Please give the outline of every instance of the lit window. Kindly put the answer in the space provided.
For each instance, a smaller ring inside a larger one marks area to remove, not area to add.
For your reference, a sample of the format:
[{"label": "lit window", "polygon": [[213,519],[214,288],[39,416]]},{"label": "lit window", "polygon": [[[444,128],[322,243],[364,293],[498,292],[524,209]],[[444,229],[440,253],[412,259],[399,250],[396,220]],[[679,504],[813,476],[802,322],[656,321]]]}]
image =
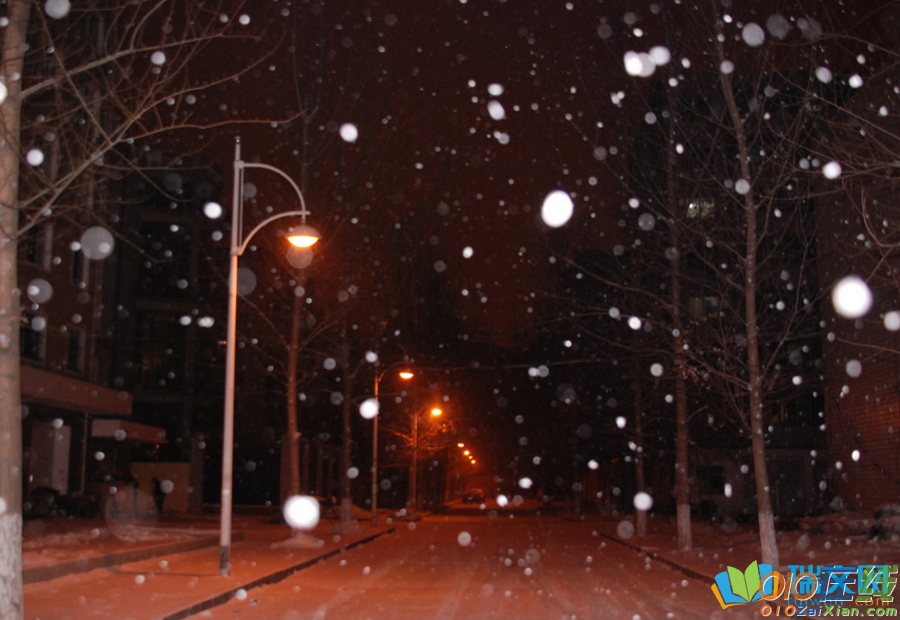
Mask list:
[{"label": "lit window", "polygon": [[716,205],[713,201],[705,200],[697,200],[689,202],[687,210],[687,218],[704,218],[712,214]]}]

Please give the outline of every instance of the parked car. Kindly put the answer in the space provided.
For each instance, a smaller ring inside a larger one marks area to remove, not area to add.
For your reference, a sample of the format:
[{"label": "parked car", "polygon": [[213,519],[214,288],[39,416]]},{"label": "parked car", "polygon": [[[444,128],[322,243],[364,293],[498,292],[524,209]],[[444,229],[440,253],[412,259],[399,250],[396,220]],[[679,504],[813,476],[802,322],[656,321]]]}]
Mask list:
[{"label": "parked car", "polygon": [[479,488],[473,488],[466,490],[462,497],[462,501],[465,503],[483,503],[485,500],[485,495],[483,490]]}]

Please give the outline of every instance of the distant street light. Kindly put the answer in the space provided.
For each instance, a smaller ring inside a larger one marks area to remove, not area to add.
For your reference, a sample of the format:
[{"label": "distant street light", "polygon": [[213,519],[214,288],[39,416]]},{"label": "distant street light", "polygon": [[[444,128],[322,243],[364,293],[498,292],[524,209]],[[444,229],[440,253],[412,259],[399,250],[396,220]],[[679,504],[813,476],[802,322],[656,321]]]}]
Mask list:
[{"label": "distant street light", "polygon": [[[241,160],[240,141],[238,137],[235,146],[229,279],[228,316],[226,348],[226,371],[223,440],[222,473],[220,520],[220,576],[230,575],[231,536],[234,428],[234,395],[236,340],[236,319],[238,288],[238,259],[244,252],[253,236],[262,228],[277,219],[293,216],[301,216],[301,225],[290,229],[289,242],[297,247],[309,248],[320,239],[319,233],[305,222],[309,214],[301,191],[294,181],[282,170],[266,164],[245,162]],[[246,237],[242,237],[243,221],[243,181],[245,168],[257,168],[271,171],[283,177],[291,186],[299,198],[301,209],[282,212],[267,218],[250,231]]]},{"label": "distant street light", "polygon": [[[377,407],[376,414],[373,418],[373,426],[372,469],[371,473],[372,477],[371,492],[371,512],[372,510],[371,523],[373,528],[377,526],[377,505],[378,483],[378,419],[380,414],[379,391],[380,384],[386,373],[392,368],[401,365],[405,365],[405,362],[399,362],[386,367],[380,374],[376,375],[374,386],[374,397]],[[397,374],[402,380],[411,380],[415,376],[413,372],[408,371],[401,371]]]},{"label": "distant street light", "polygon": [[[418,424],[419,412],[415,412],[413,416],[413,456],[411,465],[410,480],[410,497],[411,507],[410,514],[416,514],[417,510],[417,473],[418,451]],[[432,417],[437,417],[443,414],[441,409],[437,408],[432,408],[430,412]]]}]

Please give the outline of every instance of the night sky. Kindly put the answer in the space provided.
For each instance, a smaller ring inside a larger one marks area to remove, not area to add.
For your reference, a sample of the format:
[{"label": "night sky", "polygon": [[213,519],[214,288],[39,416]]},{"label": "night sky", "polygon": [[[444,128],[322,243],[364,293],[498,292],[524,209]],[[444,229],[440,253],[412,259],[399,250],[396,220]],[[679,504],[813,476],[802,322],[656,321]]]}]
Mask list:
[{"label": "night sky", "polygon": [[[254,3],[230,17],[249,16],[248,31],[265,35],[242,48],[272,54],[237,81],[228,81],[187,108],[197,119],[246,121],[198,134],[187,132],[166,138],[167,148],[195,150],[217,162],[223,173],[223,205],[229,202],[234,136],[241,136],[243,159],[279,166],[301,184],[313,224],[325,234],[304,277],[315,280],[316,306],[327,315],[329,303],[346,290],[353,290],[353,319],[363,352],[374,329],[380,329],[380,353],[389,363],[405,352],[426,370],[428,399],[443,401],[459,432],[502,461],[519,452],[538,453],[559,411],[552,411],[558,385],[579,383],[581,379],[551,375],[536,379],[528,373],[565,355],[566,328],[557,328],[560,303],[555,290],[563,260],[584,249],[610,254],[628,241],[618,221],[625,198],[620,172],[625,154],[622,127],[630,108],[612,100],[609,93],[628,86],[615,50],[597,32],[604,22],[625,30],[620,11],[611,4],[573,7],[561,2],[436,2],[426,11],[416,2]],[[246,179],[260,190],[255,200],[247,202],[248,223],[270,205],[276,210],[296,208],[293,194],[269,174],[253,170]],[[539,219],[542,200],[555,188],[572,194],[576,212],[564,230],[551,230]],[[348,122],[358,129],[355,143],[341,138],[340,127]],[[265,268],[250,252],[241,266],[257,271]],[[594,151],[598,146],[617,154],[600,161]],[[507,462],[494,462],[489,467],[505,469]],[[253,325],[239,320],[239,332]]]},{"label": "night sky", "polygon": [[[325,247],[343,245],[341,226],[356,227],[349,240],[355,244],[368,235],[376,244],[401,237],[406,244],[428,246],[404,250],[411,260],[434,262],[443,294],[471,338],[516,346],[515,335],[529,331],[542,309],[540,295],[547,290],[554,269],[548,263],[550,236],[537,215],[543,198],[553,189],[562,189],[574,195],[577,211],[565,234],[567,244],[586,245],[606,252],[626,239],[617,225],[621,201],[621,181],[594,157],[594,147],[617,145],[624,111],[604,91],[622,69],[596,31],[600,22],[617,17],[613,7],[568,9],[564,3],[528,2],[470,3],[442,2],[425,11],[416,3],[404,2],[336,4],[267,2],[252,6],[250,27],[264,20],[266,36],[259,46],[283,40],[271,58],[238,82],[220,86],[221,99],[204,103],[215,109],[203,113],[239,118],[283,119],[306,111],[312,119],[304,142],[302,117],[281,124],[228,127],[219,130],[203,154],[215,159],[229,177],[233,135],[241,134],[244,157],[279,166],[300,182],[305,149],[310,163],[303,189],[314,220],[328,231]],[[357,125],[359,136],[355,144],[342,141],[337,130],[344,122]],[[489,113],[489,103],[500,104],[506,117],[496,121]]]},{"label": "night sky", "polygon": [[[360,355],[368,348],[376,348],[389,364],[404,351],[427,369],[433,394],[458,411],[460,431],[482,442],[482,450],[499,455],[491,467],[505,470],[514,455],[538,464],[533,458],[585,459],[610,447],[604,436],[628,387],[628,370],[599,345],[574,347],[563,286],[569,261],[584,254],[609,258],[629,252],[635,233],[624,225],[632,190],[628,185],[629,148],[648,111],[649,81],[627,75],[622,54],[665,44],[660,5],[654,3],[448,0],[424,4],[420,2],[289,2],[268,0],[235,11],[231,18],[248,15],[247,31],[257,38],[208,58],[208,67],[220,66],[228,53],[271,54],[247,73],[202,95],[191,112],[200,120],[230,123],[202,133],[187,132],[166,138],[168,148],[197,150],[220,165],[224,181],[223,202],[229,202],[234,137],[241,136],[244,159],[278,166],[299,182],[312,214],[310,222],[325,234],[304,277],[315,282],[315,306],[324,316],[341,296],[352,299],[351,320]],[[250,220],[271,205],[277,210],[295,208],[292,192],[254,173],[247,178],[260,192],[247,206]],[[570,194],[575,206],[572,220],[553,231],[540,221],[541,204],[548,193],[559,188]],[[736,19],[764,21],[771,10],[758,3],[731,7]],[[709,71],[709,58],[700,52],[690,58],[696,71]],[[359,136],[349,141],[340,130],[350,123]],[[243,266],[263,271],[250,254]],[[695,10],[685,6],[680,17],[691,20]]]}]

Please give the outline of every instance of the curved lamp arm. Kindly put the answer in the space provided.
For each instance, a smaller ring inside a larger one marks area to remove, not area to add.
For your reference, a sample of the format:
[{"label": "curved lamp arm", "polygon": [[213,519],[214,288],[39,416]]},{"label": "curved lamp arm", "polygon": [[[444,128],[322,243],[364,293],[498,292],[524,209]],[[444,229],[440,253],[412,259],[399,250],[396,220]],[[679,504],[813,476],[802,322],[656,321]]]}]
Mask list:
[{"label": "curved lamp arm", "polygon": [[292,187],[300,200],[301,205],[301,209],[298,213],[302,216],[302,223],[305,223],[305,218],[309,213],[306,207],[304,198],[300,189],[292,178],[279,168],[267,164],[247,162],[239,160],[234,163],[238,169],[249,168],[255,168],[268,170],[279,175],[287,181]]},{"label": "curved lamp arm", "polygon": [[[238,137],[235,142],[233,203],[232,210],[232,235],[231,252],[233,256],[242,256],[253,236],[264,226],[277,219],[290,216],[300,216],[302,225],[306,226],[306,218],[310,213],[307,208],[303,194],[296,182],[286,173],[277,167],[262,163],[246,162],[241,159],[240,138]],[[266,219],[255,227],[247,236],[243,238],[243,211],[244,201],[243,190],[244,172],[246,168],[268,170],[278,175],[288,182],[295,192],[300,202],[301,208],[277,214]]]},{"label": "curved lamp arm", "polygon": [[303,210],[293,210],[277,214],[266,219],[257,225],[243,240],[239,247],[235,248],[237,256],[242,256],[253,236],[261,229],[273,221],[282,218],[300,215],[305,223],[305,217],[308,213],[305,209]]}]

